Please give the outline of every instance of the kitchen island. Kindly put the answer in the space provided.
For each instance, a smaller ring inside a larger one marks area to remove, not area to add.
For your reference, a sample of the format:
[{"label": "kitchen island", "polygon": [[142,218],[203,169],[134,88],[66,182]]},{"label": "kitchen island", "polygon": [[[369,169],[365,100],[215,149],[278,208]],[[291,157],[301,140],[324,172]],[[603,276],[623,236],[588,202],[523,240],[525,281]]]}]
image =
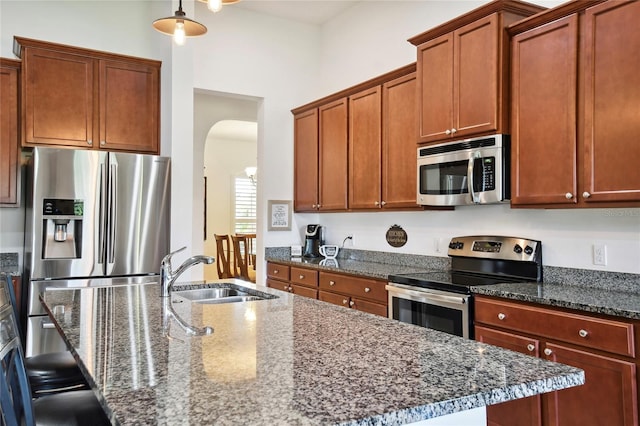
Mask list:
[{"label": "kitchen island", "polygon": [[[196,327],[210,326],[215,330],[208,336],[191,336],[164,310],[158,284],[137,285],[46,291],[41,298],[80,364],[102,404],[115,423],[140,425],[149,424],[295,424],[396,425],[410,423],[523,397],[584,384],[582,370],[508,351],[473,341],[236,280],[224,280],[277,296],[273,299],[239,303],[217,304],[193,303],[174,292],[171,297],[171,310],[182,320]],[[168,318],[169,328],[163,327],[163,318]]]}]

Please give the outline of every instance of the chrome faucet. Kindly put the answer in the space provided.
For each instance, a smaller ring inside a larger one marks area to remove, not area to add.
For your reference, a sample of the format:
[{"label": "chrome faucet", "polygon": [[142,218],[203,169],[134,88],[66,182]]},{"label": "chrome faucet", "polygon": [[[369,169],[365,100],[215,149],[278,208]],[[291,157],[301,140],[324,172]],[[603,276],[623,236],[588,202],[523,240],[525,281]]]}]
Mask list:
[{"label": "chrome faucet", "polygon": [[161,262],[161,297],[169,297],[173,286],[176,280],[184,271],[193,266],[200,263],[211,264],[216,260],[210,256],[197,255],[189,258],[185,261],[174,271],[172,270],[171,261],[171,257],[175,254],[185,249],[186,249],[186,246],[166,255]]}]

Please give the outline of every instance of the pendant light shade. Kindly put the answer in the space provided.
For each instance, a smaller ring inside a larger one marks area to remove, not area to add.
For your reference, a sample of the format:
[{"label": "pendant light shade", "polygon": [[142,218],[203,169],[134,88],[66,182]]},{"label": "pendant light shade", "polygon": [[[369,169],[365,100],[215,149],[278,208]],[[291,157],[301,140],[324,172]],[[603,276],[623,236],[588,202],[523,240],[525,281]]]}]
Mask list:
[{"label": "pendant light shade", "polygon": [[207,4],[208,8],[215,13],[221,10],[223,5],[228,5],[237,3],[241,0],[197,0],[199,1]]},{"label": "pendant light shade", "polygon": [[179,1],[179,9],[175,12],[174,16],[159,19],[153,22],[153,27],[160,32],[173,36],[177,44],[184,44],[184,38],[198,36],[205,34],[208,31],[206,27],[198,22],[187,18],[182,9],[182,0]]}]

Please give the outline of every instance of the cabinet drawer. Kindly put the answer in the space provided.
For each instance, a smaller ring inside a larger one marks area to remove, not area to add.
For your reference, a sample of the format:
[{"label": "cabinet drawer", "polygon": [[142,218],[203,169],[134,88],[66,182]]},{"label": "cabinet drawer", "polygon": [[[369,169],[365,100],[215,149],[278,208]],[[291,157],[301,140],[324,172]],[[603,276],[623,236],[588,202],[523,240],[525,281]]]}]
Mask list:
[{"label": "cabinet drawer", "polygon": [[290,267],[285,265],[268,262],[267,265],[267,277],[273,278],[281,280],[289,281],[290,273]]},{"label": "cabinet drawer", "polygon": [[290,282],[294,283],[309,287],[318,287],[318,271],[311,270],[306,268],[290,267]]},{"label": "cabinet drawer", "polygon": [[360,278],[337,274],[320,272],[320,281],[319,285],[321,289],[348,295],[380,302],[386,305],[388,297],[384,282],[370,279]]},{"label": "cabinet drawer", "polygon": [[635,353],[634,346],[633,325],[625,322],[597,318],[579,314],[568,313],[546,308],[529,306],[505,301],[477,297],[475,303],[475,323],[482,323],[542,336],[613,353],[633,357]]}]

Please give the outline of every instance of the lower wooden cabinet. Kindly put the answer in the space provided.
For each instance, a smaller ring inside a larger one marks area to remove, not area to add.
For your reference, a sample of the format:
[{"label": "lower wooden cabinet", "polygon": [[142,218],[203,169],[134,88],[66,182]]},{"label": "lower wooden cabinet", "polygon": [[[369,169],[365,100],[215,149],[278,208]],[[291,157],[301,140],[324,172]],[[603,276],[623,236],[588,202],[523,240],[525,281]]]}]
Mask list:
[{"label": "lower wooden cabinet", "polygon": [[317,299],[337,305],[387,317],[387,292],[385,288],[386,282],[372,279],[351,276],[344,274],[324,272],[308,268],[290,266],[271,262],[267,262],[267,286],[273,288],[302,296]]},{"label": "lower wooden cabinet", "polygon": [[585,373],[585,384],[577,387],[487,407],[488,425],[559,425],[612,425],[629,426],[638,424],[638,392],[637,371],[640,360],[637,356],[637,346],[638,324],[631,321],[605,318],[557,309],[478,296],[475,302],[475,330],[476,340],[583,369]]}]

